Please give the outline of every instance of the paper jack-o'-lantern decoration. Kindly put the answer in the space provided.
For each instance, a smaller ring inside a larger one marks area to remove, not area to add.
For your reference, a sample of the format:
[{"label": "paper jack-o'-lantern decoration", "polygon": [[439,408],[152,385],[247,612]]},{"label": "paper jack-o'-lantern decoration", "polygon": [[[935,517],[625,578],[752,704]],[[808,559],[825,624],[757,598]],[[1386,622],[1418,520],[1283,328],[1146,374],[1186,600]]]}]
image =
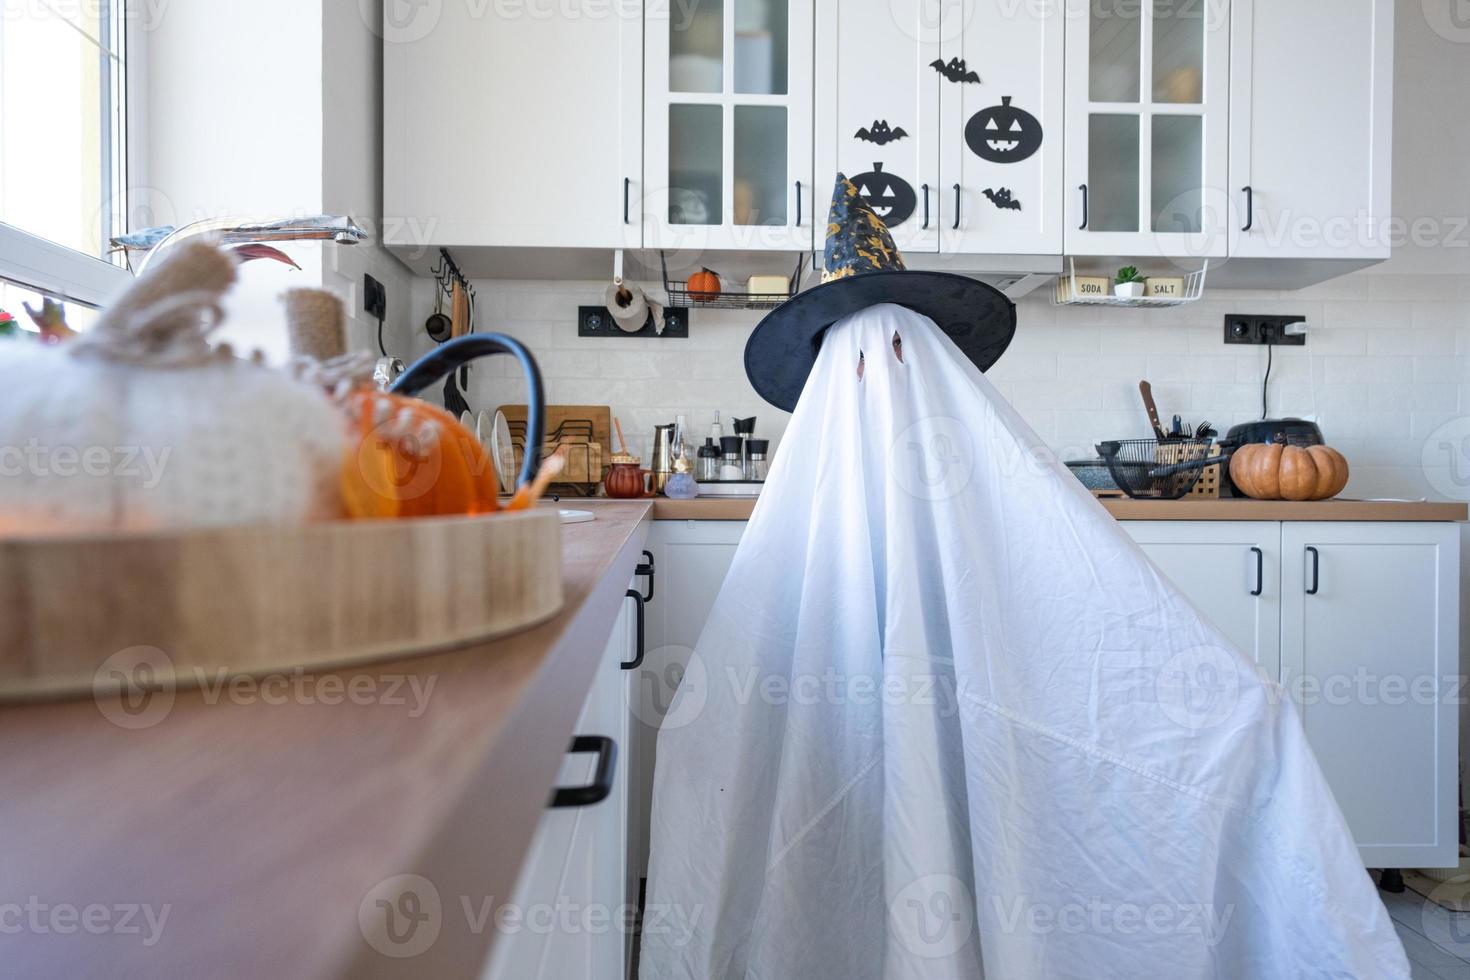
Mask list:
[{"label": "paper jack-o'-lantern decoration", "polygon": [[964,134],[967,145],[979,158],[996,163],[1010,163],[1019,162],[1032,156],[1042,145],[1043,129],[1036,117],[1025,110],[1012,106],[1011,96],[1004,96],[1001,105],[988,107],[977,112],[967,123]]},{"label": "paper jack-o'-lantern decoration", "polygon": [[872,172],[858,174],[851,178],[860,195],[887,227],[892,228],[900,224],[912,216],[917,204],[916,194],[912,186],[902,178],[892,174],[883,172],[883,164],[875,161]]}]

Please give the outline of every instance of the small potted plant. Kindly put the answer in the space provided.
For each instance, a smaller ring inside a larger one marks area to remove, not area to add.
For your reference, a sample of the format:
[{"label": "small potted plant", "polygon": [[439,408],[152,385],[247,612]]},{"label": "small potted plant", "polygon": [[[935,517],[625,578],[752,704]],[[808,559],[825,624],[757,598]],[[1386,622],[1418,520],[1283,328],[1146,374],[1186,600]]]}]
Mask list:
[{"label": "small potted plant", "polygon": [[1145,288],[1145,278],[1134,265],[1119,268],[1114,281],[1114,292],[1115,296],[1127,298],[1138,298],[1143,296]]}]

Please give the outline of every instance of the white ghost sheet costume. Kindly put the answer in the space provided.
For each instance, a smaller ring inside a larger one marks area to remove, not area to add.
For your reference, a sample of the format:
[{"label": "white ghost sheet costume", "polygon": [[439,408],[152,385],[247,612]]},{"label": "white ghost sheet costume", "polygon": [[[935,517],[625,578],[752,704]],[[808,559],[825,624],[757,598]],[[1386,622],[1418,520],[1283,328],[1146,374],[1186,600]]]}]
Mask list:
[{"label": "white ghost sheet costume", "polygon": [[[933,321],[896,305],[876,305],[829,329],[760,499],[657,743],[649,891],[641,958],[642,980],[957,980],[1409,977],[1407,959],[1286,697],[1166,580]],[[647,929],[665,910],[695,929]]]}]

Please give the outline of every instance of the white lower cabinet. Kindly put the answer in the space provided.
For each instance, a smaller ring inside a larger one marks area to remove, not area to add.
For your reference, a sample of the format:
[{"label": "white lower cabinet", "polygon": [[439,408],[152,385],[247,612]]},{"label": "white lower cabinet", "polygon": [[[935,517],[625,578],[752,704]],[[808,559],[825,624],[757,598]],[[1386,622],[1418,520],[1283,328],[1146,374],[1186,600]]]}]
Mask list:
[{"label": "white lower cabinet", "polygon": [[[1370,867],[1443,867],[1456,863],[1459,666],[1459,526],[1450,523],[1328,522],[1137,521],[1121,523],[1146,554],[1213,624],[1283,684],[1296,700],[1306,733],[1366,863]],[[649,607],[648,658],[637,678],[635,712],[641,720],[640,798],[651,798],[655,730],[714,603],[745,526],[743,522],[656,522],[648,540],[659,564],[659,600]],[[647,808],[633,837],[635,868],[647,869]]]},{"label": "white lower cabinet", "polygon": [[1457,779],[1459,674],[1459,527],[1453,524],[1368,523],[1284,523],[1282,533],[1282,679],[1298,705],[1307,734],[1367,865],[1378,867],[1445,867],[1457,864]]},{"label": "white lower cabinet", "polygon": [[642,669],[635,672],[630,695],[638,752],[639,771],[635,776],[642,805],[637,808],[638,824],[632,838],[631,858],[638,877],[646,876],[649,834],[649,806],[652,796],[657,731],[721,588],[747,523],[743,521],[654,521],[647,545],[656,562],[655,597],[647,606],[647,654]]},{"label": "white lower cabinet", "polygon": [[[621,666],[636,657],[636,609],[629,598],[614,627],[574,734],[610,738],[616,747],[611,794],[592,805],[546,809],[534,838],[510,902],[485,926],[498,932],[483,980],[620,980],[629,975],[633,915],[637,906],[636,878],[629,877],[629,814],[637,799],[628,779],[637,763],[625,693],[632,673]],[[557,783],[561,788],[593,785],[598,757],[590,753],[569,753]]]},{"label": "white lower cabinet", "polygon": [[1271,522],[1198,522],[1140,521],[1121,524],[1159,569],[1190,599],[1202,614],[1242,650],[1253,657],[1271,677],[1279,676],[1281,658],[1280,631],[1280,523]]}]

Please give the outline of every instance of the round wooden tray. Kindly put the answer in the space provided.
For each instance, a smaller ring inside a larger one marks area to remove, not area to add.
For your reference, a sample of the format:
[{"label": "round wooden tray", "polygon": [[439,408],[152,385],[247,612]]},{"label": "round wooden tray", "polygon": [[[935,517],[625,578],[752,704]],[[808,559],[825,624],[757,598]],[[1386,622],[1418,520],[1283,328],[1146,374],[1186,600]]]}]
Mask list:
[{"label": "round wooden tray", "polygon": [[552,618],[562,607],[561,529],[555,508],[476,517],[328,522],[297,527],[257,527],[166,533],[0,538],[0,702],[91,695],[109,682],[110,667],[148,664],[144,681],[184,688],[234,675],[259,675],[302,668],[327,668],[440,649],[514,633]]}]

